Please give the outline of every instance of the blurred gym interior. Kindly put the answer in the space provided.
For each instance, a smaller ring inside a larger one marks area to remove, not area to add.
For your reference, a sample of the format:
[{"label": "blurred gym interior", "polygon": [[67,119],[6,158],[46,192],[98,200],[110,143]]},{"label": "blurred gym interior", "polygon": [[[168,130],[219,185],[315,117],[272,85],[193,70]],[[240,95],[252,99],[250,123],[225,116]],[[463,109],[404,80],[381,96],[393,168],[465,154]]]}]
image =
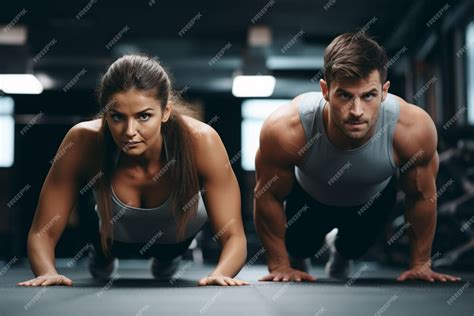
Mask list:
[{"label": "blurred gym interior", "polygon": [[[264,0],[232,2],[210,0],[200,1],[145,0],[141,1],[84,1],[5,1],[0,9],[0,315],[114,314],[119,315],[172,314],[273,314],[340,315],[385,314],[390,315],[430,313],[434,315],[473,315],[471,282],[474,275],[474,1],[382,0],[376,1],[320,0],[314,1]],[[324,49],[339,33],[364,31],[384,46],[389,57],[388,78],[391,82],[390,92],[424,109],[437,125],[440,166],[437,180],[438,198],[436,235],[433,244],[433,268],[461,276],[463,281],[455,284],[431,284],[420,282],[396,283],[395,278],[409,263],[409,239],[404,232],[403,205],[404,197],[401,191],[383,236],[354,267],[355,276],[347,282],[328,279],[323,270],[328,254],[312,257],[311,273],[319,279],[314,284],[274,283],[257,282],[267,271],[261,242],[256,234],[253,217],[254,161],[259,131],[264,120],[272,111],[301,93],[320,90],[319,81],[322,75]],[[243,221],[248,244],[248,266],[237,276],[253,283],[250,287],[237,288],[197,287],[195,282],[215,265],[220,251],[212,230],[206,226],[186,254],[180,276],[171,284],[153,280],[146,260],[124,259],[120,264],[120,279],[108,286],[93,280],[87,270],[87,247],[98,222],[91,190],[80,196],[56,249],[57,268],[75,280],[73,288],[55,287],[45,289],[16,287],[16,283],[32,277],[27,258],[27,237],[37,205],[40,190],[64,135],[74,124],[95,118],[99,110],[95,93],[100,77],[114,60],[127,53],[145,53],[158,58],[173,76],[173,86],[206,123],[218,132],[225,146],[241,189]],[[275,79],[275,85],[267,92],[249,88],[239,91],[235,79],[241,75],[267,75]],[[26,76],[16,86],[10,74]]]}]

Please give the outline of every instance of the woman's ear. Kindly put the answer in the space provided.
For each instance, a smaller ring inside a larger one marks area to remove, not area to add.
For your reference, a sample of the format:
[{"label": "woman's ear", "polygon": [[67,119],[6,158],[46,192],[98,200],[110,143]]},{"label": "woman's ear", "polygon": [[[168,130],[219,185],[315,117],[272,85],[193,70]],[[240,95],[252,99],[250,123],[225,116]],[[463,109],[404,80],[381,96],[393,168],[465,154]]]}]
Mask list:
[{"label": "woman's ear", "polygon": [[163,111],[162,116],[162,120],[161,118],[162,123],[164,123],[168,121],[171,114],[172,108],[172,106],[170,102],[168,102]]}]

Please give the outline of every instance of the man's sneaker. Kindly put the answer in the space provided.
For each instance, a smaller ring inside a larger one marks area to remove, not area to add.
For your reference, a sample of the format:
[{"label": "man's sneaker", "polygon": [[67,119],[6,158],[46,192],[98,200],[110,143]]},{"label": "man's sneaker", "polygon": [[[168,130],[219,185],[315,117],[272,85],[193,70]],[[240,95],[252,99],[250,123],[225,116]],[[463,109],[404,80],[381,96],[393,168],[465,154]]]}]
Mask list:
[{"label": "man's sneaker", "polygon": [[154,278],[158,280],[163,281],[170,280],[178,269],[181,258],[180,256],[177,257],[170,260],[163,260],[157,259],[153,257],[151,261],[151,272]]},{"label": "man's sneaker", "polygon": [[105,280],[110,279],[111,276],[117,274],[118,270],[118,264],[119,262],[117,258],[107,258],[98,255],[94,247],[92,247],[89,253],[89,270],[93,278],[100,280]]},{"label": "man's sneaker", "polygon": [[337,238],[338,229],[334,229],[326,235],[325,239],[330,251],[329,259],[325,267],[325,270],[329,277],[334,278],[340,279],[344,279],[348,277],[350,270],[351,260],[344,259],[342,256],[337,250],[335,246],[335,242]]}]

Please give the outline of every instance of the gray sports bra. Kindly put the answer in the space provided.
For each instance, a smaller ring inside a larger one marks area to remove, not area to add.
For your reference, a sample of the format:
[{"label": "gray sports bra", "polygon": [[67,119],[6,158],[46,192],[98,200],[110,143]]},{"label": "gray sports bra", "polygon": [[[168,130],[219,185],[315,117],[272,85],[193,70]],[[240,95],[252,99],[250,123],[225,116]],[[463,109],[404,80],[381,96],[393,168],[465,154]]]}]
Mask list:
[{"label": "gray sports bra", "polygon": [[[174,220],[169,197],[165,202],[159,206],[154,208],[147,208],[131,207],[120,201],[111,185],[112,199],[112,217],[111,222],[113,225],[113,240],[128,243],[146,243],[151,242],[159,244],[168,244],[177,243],[176,234],[177,226]],[[194,198],[198,199],[198,206],[197,211],[193,217],[188,221],[185,233],[184,238],[189,238],[199,232],[208,219],[207,213],[201,193],[199,191]],[[117,164],[121,150],[117,150],[114,156],[114,168]],[[169,161],[167,146],[164,138],[164,146],[166,161]],[[93,190],[94,196],[97,202],[97,191]],[[100,218],[96,203],[95,208]],[[186,205],[186,201],[183,201],[183,205]]]}]

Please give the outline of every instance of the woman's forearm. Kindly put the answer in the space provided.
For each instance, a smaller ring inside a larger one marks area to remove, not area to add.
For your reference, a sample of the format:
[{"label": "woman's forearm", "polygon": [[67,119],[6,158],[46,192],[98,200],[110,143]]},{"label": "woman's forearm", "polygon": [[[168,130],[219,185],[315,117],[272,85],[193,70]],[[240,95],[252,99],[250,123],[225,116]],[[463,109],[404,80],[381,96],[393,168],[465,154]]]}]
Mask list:
[{"label": "woman's forearm", "polygon": [[55,267],[55,246],[53,242],[52,242],[47,235],[39,235],[34,233],[30,233],[28,237],[28,257],[32,272],[36,276],[48,274],[57,274],[57,271]]},{"label": "woman's forearm", "polygon": [[245,262],[247,255],[247,248],[246,241],[245,237],[241,236],[232,236],[223,242],[222,251],[217,265],[213,272],[209,276],[216,276],[221,275],[231,277],[235,277],[241,269]]}]

